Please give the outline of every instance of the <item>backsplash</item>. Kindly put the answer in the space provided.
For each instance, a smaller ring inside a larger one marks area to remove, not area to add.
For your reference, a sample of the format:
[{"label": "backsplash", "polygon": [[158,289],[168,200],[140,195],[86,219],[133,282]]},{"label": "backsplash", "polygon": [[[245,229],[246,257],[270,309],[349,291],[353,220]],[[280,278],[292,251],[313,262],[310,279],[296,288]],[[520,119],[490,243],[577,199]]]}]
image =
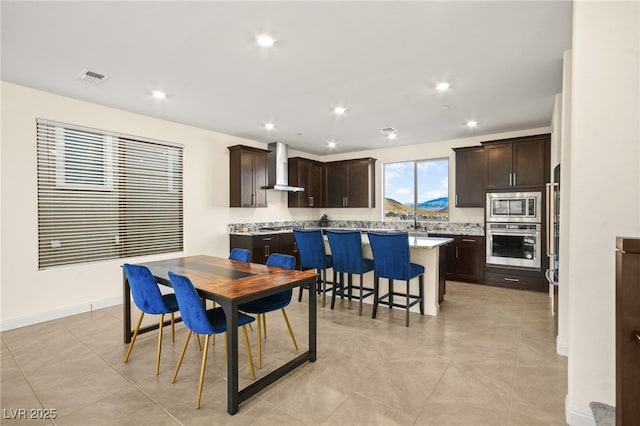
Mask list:
[{"label": "backsplash", "polygon": [[[409,231],[426,231],[432,233],[450,234],[459,235],[469,235],[484,236],[484,223],[478,223],[427,222],[418,222],[418,229],[413,228],[413,221],[366,221],[344,220],[329,220],[327,228],[360,229],[383,229]],[[228,224],[228,229],[229,233],[249,232],[256,232],[265,230],[265,228],[279,229],[288,228],[319,228],[319,222],[316,220],[309,220],[305,221],[288,221]]]}]

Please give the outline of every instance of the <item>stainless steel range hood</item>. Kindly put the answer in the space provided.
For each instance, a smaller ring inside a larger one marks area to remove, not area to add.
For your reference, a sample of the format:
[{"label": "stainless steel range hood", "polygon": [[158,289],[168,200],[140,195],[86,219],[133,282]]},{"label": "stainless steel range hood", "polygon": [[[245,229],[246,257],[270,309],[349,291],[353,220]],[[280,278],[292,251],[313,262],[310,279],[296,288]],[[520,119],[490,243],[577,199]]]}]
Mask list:
[{"label": "stainless steel range hood", "polygon": [[268,170],[268,184],[263,188],[274,190],[296,192],[304,191],[304,188],[292,186],[289,186],[288,181],[288,149],[287,145],[281,142],[275,142],[268,144],[269,152],[267,156]]}]

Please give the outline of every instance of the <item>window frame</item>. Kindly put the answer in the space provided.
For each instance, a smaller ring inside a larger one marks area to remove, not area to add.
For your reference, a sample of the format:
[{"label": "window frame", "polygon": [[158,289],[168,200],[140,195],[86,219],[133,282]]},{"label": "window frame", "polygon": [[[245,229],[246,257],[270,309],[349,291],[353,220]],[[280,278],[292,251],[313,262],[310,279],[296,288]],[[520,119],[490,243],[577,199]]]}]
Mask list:
[{"label": "window frame", "polygon": [[[450,221],[450,191],[449,187],[450,177],[450,157],[439,157],[433,158],[415,160],[395,161],[383,163],[382,170],[383,174],[382,179],[382,199],[383,203],[381,215],[382,215],[382,221],[389,222],[405,222],[409,221],[416,222],[446,222]],[[419,186],[418,165],[421,163],[438,162],[436,161],[446,161],[447,167],[447,212],[446,219],[442,218],[424,219],[418,219],[419,191]],[[411,164],[413,176],[413,200],[412,205],[413,213],[411,219],[396,219],[388,218],[386,213],[387,185],[387,165],[400,164],[402,163]]]}]

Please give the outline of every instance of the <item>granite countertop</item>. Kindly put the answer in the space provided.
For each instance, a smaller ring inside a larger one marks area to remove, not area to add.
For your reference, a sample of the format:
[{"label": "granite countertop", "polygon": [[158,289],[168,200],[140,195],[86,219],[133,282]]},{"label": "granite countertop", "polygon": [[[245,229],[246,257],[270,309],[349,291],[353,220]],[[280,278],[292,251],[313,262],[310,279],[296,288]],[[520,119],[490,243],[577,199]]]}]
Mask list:
[{"label": "granite countertop", "polygon": [[295,228],[310,229],[349,230],[359,230],[364,233],[371,231],[389,232],[394,230],[408,232],[412,236],[418,237],[437,236],[484,236],[484,224],[480,223],[422,222],[419,229],[412,229],[413,223],[403,222],[363,221],[329,221],[329,226],[320,228],[317,221],[276,222],[235,224],[229,224],[229,235],[235,235],[256,236],[272,234],[289,233]]}]

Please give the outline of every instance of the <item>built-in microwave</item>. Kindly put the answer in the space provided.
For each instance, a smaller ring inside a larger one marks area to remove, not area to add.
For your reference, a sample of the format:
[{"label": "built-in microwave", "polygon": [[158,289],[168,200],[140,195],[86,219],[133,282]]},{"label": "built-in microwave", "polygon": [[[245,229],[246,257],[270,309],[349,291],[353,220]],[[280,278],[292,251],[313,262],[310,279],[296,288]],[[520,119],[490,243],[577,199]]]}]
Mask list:
[{"label": "built-in microwave", "polygon": [[510,193],[486,193],[486,222],[532,222],[537,223],[541,222],[541,192],[515,192]]}]

